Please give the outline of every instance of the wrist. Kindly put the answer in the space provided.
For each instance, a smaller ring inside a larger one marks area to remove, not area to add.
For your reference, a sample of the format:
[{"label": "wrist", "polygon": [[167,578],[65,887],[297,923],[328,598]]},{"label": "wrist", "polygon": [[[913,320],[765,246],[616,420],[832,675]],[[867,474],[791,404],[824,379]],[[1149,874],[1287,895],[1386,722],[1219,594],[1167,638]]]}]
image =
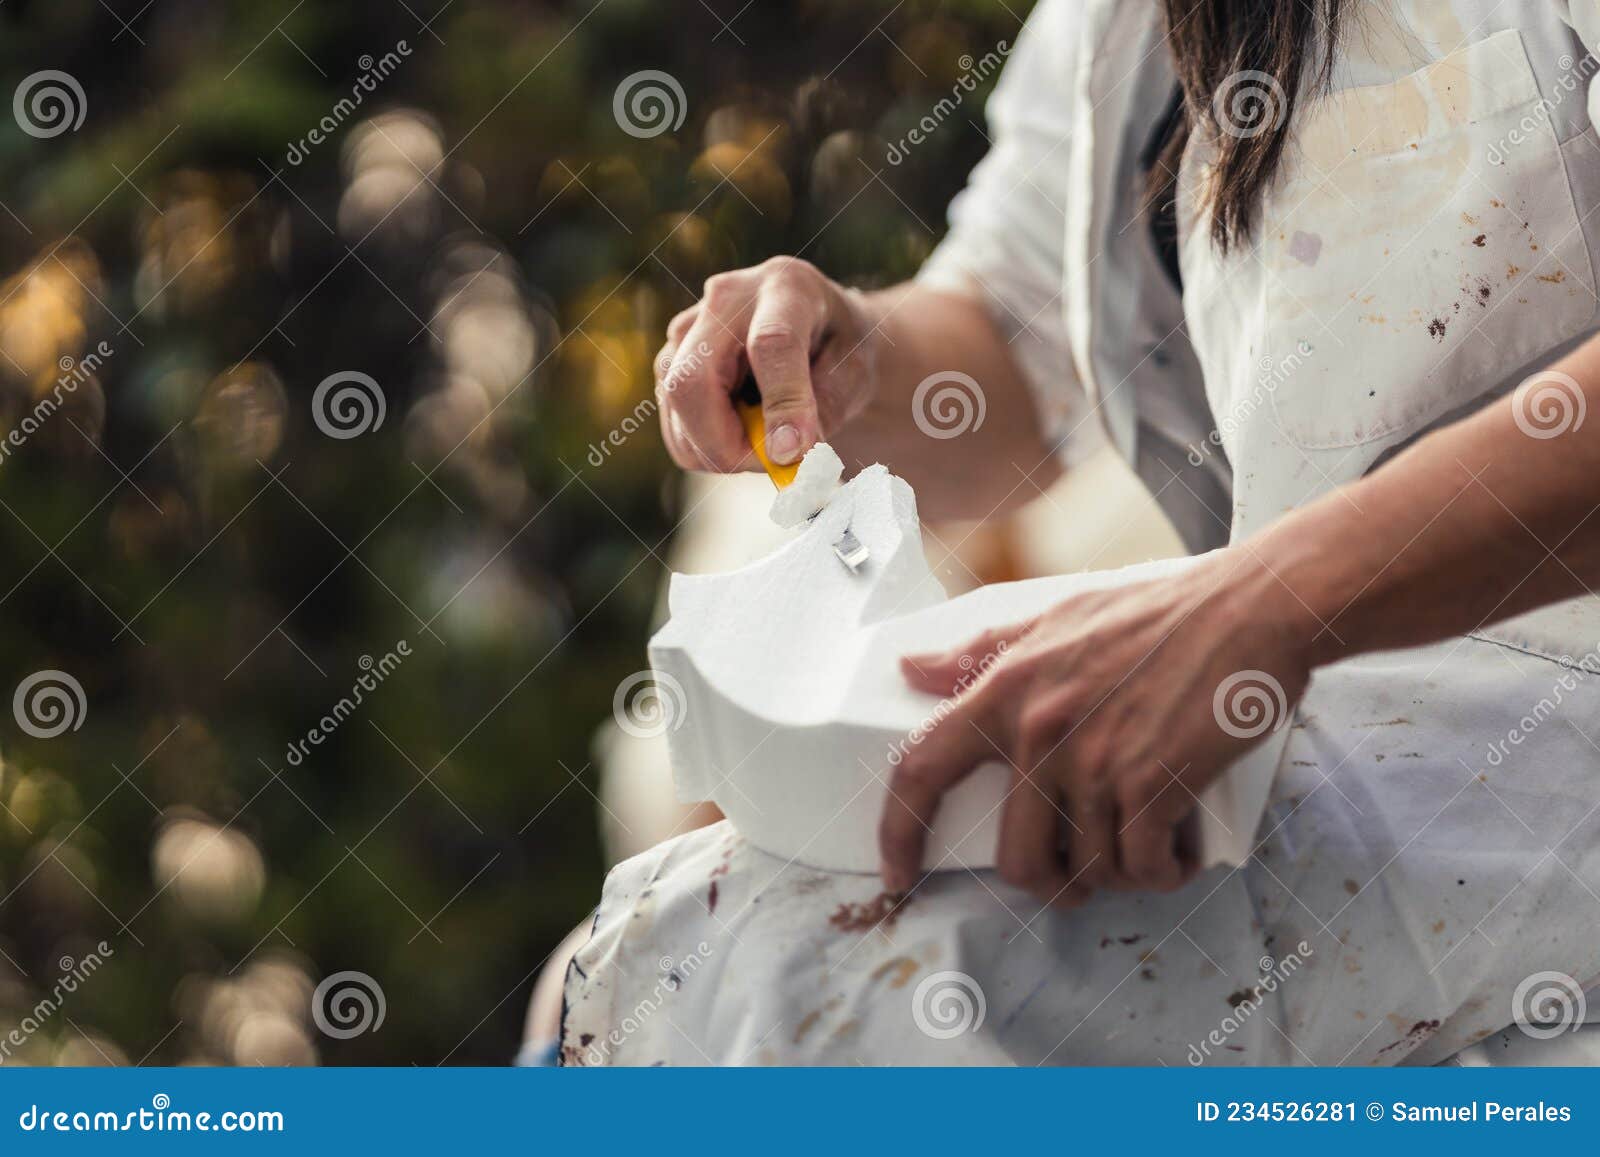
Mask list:
[{"label": "wrist", "polygon": [[1322,552],[1252,540],[1230,547],[1219,555],[1219,572],[1208,600],[1234,632],[1255,635],[1268,652],[1282,656],[1287,670],[1273,674],[1291,677],[1347,657],[1350,649],[1335,629],[1337,595],[1325,572],[1327,561],[1318,557]]}]

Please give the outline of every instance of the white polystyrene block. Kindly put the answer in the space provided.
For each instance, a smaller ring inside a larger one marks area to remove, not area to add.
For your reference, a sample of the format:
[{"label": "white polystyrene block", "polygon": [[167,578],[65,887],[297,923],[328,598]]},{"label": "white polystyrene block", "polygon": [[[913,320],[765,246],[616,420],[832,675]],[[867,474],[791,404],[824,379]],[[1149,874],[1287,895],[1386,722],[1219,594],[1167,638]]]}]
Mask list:
[{"label": "white polystyrene block", "polygon": [[[1028,619],[1076,593],[1149,580],[1194,565],[1195,559],[1164,560],[1112,571],[1047,577],[984,587],[950,600],[926,566],[912,490],[881,466],[872,466],[844,486],[805,532],[755,564],[722,575],[673,575],[669,596],[670,619],[650,643],[652,666],[681,702],[668,738],[675,785],[683,802],[714,801],[744,837],[765,852],[821,869],[875,873],[880,862],[875,837],[892,761],[910,733],[931,723],[941,700],[908,687],[899,669],[900,656],[961,646],[985,630]],[[1196,834],[1203,865],[1242,863],[1247,857],[1287,735],[1286,729],[1266,738],[1201,795]],[[992,867],[1010,769],[997,762],[982,765],[945,796],[927,840],[927,869]],[[869,550],[871,558],[855,573],[839,563],[831,545],[848,526]]]}]

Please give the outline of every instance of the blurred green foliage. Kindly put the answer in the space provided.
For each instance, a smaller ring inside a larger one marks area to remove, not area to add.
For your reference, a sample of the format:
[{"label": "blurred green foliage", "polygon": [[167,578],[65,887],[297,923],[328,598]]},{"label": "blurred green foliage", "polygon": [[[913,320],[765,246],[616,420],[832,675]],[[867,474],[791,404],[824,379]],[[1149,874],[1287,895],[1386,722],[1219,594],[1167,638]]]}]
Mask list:
[{"label": "blurred green foliage", "polygon": [[[712,272],[794,252],[861,286],[907,277],[931,248],[948,199],[985,146],[980,114],[989,79],[901,165],[885,164],[885,148],[950,92],[971,60],[1014,38],[1029,4],[1012,0],[607,1],[539,4],[512,0],[11,0],[0,9],[5,94],[54,69],[82,86],[82,126],[45,137],[0,119],[0,432],[18,431],[72,365],[84,379],[0,464],[0,1036],[31,1024],[8,1063],[500,1063],[511,1056],[536,967],[596,898],[602,872],[590,748],[620,682],[639,668],[678,508],[678,486],[652,429],[631,435],[596,467],[588,453],[648,396],[662,329]],[[387,999],[383,1027],[344,1040],[318,1032],[306,1013],[314,983],[347,968],[371,974]],[[48,739],[27,733],[10,708],[13,689],[41,670],[65,671],[84,688],[81,726]],[[644,69],[668,72],[684,89],[682,127],[647,138],[622,131],[612,100],[623,78]],[[386,407],[383,424],[354,438],[328,437],[313,418],[317,384],[340,371],[370,375]],[[411,653],[297,764],[287,751],[402,640]],[[104,940],[105,965],[51,1009],[38,1004]],[[349,112],[337,110],[375,70],[385,73]],[[324,141],[293,150],[325,117]]]}]

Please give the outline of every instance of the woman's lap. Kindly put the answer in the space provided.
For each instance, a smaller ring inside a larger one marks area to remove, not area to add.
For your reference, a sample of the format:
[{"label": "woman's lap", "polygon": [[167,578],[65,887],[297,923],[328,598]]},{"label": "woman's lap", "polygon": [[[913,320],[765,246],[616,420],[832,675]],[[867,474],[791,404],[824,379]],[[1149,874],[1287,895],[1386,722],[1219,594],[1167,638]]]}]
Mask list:
[{"label": "woman's lap", "polygon": [[692,833],[620,865],[608,879],[594,933],[569,972],[562,1058],[570,1063],[753,1063],[1368,1064],[1437,1062],[1509,1024],[1516,985],[1531,974],[1556,971],[1586,982],[1600,973],[1600,768],[1599,679],[1484,642],[1460,640],[1392,655],[1370,657],[1319,672],[1297,715],[1252,859],[1236,870],[1214,869],[1171,896],[1108,894],[1076,912],[1057,913],[988,872],[937,872],[894,910],[871,877],[824,873],[759,853],[724,824]]}]

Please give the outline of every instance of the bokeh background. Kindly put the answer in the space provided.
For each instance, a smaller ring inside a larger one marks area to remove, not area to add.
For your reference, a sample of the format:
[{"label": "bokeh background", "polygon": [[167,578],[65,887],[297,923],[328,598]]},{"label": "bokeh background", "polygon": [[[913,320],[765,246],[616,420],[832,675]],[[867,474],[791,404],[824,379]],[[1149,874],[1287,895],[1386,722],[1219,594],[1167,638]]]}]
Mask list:
[{"label": "bokeh background", "polygon": [[[1015,40],[1028,0],[7,0],[0,8],[0,233],[0,432],[27,431],[0,459],[0,1038],[0,1063],[504,1063],[515,1051],[535,970],[598,896],[609,824],[648,844],[651,821],[604,805],[600,753],[618,690],[640,669],[662,582],[698,492],[670,470],[644,403],[663,327],[714,272],[796,252],[858,287],[888,284],[912,274],[942,231],[944,207],[986,145],[980,113],[991,75],[899,165],[885,155],[997,42]],[[1038,566],[1036,534],[950,533],[954,586]],[[341,971],[363,972],[382,993],[383,1021],[350,1035],[316,1024],[313,988]],[[681,123],[630,133],[614,104],[620,83],[645,69],[666,73],[682,88]],[[12,693],[38,672],[63,672],[83,690],[53,703],[75,717],[59,735],[22,727]],[[296,761],[289,750],[366,676],[376,686]],[[317,388],[333,374],[367,394],[344,399],[340,428]],[[40,86],[66,93],[66,125],[31,102]],[[1127,520],[1104,498],[1095,516],[1125,532]],[[699,534],[738,539],[734,517]],[[61,408],[26,421],[53,394]]]}]

